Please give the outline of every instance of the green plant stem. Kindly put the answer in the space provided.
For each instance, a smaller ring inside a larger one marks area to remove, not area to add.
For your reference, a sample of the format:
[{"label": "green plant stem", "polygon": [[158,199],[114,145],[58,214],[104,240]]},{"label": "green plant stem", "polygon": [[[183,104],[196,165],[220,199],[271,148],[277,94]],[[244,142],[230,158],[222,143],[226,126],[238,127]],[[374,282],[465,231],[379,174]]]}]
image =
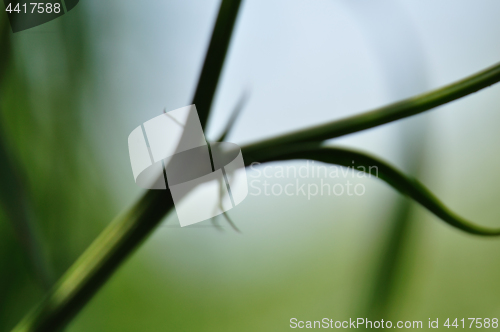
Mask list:
[{"label": "green plant stem", "polygon": [[284,144],[290,144],[303,142],[320,141],[335,138],[375,127],[424,112],[473,93],[492,85],[500,81],[500,63],[494,66],[447,86],[413,97],[370,111],[343,119],[296,131],[272,138],[267,139],[248,145],[244,147],[247,153],[251,153],[267,149],[271,149]]},{"label": "green plant stem", "polygon": [[208,120],[213,100],[225,60],[230,41],[239,9],[241,4],[241,0],[224,0],[221,5],[208,49],[193,100],[193,104],[197,106],[198,115],[203,128],[205,128]]},{"label": "green plant stem", "polygon": [[[415,211],[417,207],[411,198],[402,196],[395,199],[393,211],[389,216],[387,234],[381,245],[380,257],[373,271],[371,289],[368,293],[365,311],[361,313],[361,317],[367,317],[372,320],[379,320],[383,318],[388,318],[394,305],[394,301],[399,298],[398,289],[402,286],[403,270],[411,268],[414,256],[413,251],[409,250],[415,239],[421,235],[415,224]],[[416,132],[402,130],[401,137],[404,143],[410,144],[413,148],[403,151],[403,162],[407,170],[407,174],[418,179],[422,176],[426,158],[426,125],[427,121],[421,120],[413,125],[418,125]]]},{"label": "green plant stem", "polygon": [[[147,191],[141,199],[127,212],[115,219],[77,260],[61,278],[40,304],[34,308],[12,331],[58,331],[63,329],[109,278],[118,267],[148,236],[174,206],[169,189],[164,191]],[[223,0],[221,4],[194,98],[193,103],[197,105],[199,116],[204,128],[208,119],[212,103],[240,5],[241,0]]]},{"label": "green plant stem", "polygon": [[366,173],[381,179],[400,192],[417,202],[445,222],[454,227],[471,234],[487,236],[496,236],[500,235],[500,228],[495,229],[491,229],[477,225],[457,215],[451,211],[424,186],[420,182],[405,175],[390,165],[376,158],[366,154],[346,149],[320,146],[320,143],[307,143],[291,146],[283,146],[278,150],[271,153],[261,155],[261,162],[299,159],[312,160],[349,167]]},{"label": "green plant stem", "polygon": [[214,141],[217,142],[221,142],[225,141],[231,132],[233,131],[235,123],[238,119],[241,114],[241,113],[247,102],[249,96],[247,91],[245,91],[240,98],[232,111],[230,116],[223,130],[221,135]]},{"label": "green plant stem", "polygon": [[[117,268],[151,232],[173,206],[169,191],[148,191],[138,203],[129,211],[110,224],[96,240],[65,274],[41,304],[25,317],[13,331],[52,331],[61,329],[85,305]],[[242,149],[247,166],[251,161],[262,161],[284,160],[292,158],[314,158],[307,150],[294,155],[285,155],[286,149],[282,144],[305,142],[332,138],[363,130],[423,112],[474,92],[500,81],[500,64],[452,85],[372,111],[342,120],[288,134],[249,145]],[[450,212],[419,184],[412,181],[405,181],[403,174],[395,173],[397,181],[389,177],[383,179],[417,200],[431,211],[453,226],[475,234],[496,235],[498,231],[491,232],[487,229],[473,225]],[[212,81],[208,82],[205,76],[218,81],[220,75],[201,75],[194,102],[201,101],[204,106],[199,108],[203,125],[206,121],[217,83]],[[227,20],[227,24],[216,23],[216,27],[233,27],[236,14],[235,6],[239,1],[224,0],[220,11]],[[341,164],[342,158],[335,159],[336,150],[318,151],[318,158]],[[217,48],[209,46],[208,59],[211,51],[223,56]],[[206,61],[202,72],[211,73],[205,66],[209,66],[212,61]],[[320,149],[319,143],[306,146],[309,149]],[[213,96],[204,96],[204,84]],[[219,61],[214,61],[215,68],[222,69]]]}]

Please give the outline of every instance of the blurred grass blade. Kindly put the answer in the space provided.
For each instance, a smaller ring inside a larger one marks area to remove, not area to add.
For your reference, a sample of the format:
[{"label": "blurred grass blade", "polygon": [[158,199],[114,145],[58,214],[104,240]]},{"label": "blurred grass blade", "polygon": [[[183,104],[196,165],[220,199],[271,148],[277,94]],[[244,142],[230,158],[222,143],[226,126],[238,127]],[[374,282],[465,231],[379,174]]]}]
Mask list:
[{"label": "blurred grass blade", "polygon": [[221,142],[225,141],[225,140],[231,132],[234,127],[234,125],[236,121],[239,117],[248,100],[249,95],[247,91],[244,91],[242,95],[238,101],[230,116],[222,133],[218,139],[216,139],[216,142]]},{"label": "blurred grass blade", "polygon": [[26,253],[32,269],[40,285],[47,291],[53,285],[52,273],[45,255],[45,251],[42,244],[41,235],[37,228],[37,224],[35,215],[33,205],[26,192],[24,183],[18,173],[15,165],[9,155],[2,135],[0,135],[0,205],[14,229],[17,236],[18,240]]},{"label": "blurred grass blade", "polygon": [[9,35],[10,31],[9,22],[4,16],[4,19],[0,20],[0,82],[3,82],[4,74],[8,66],[9,60],[11,53],[11,45]]},{"label": "blurred grass blade", "polygon": [[[408,269],[412,264],[413,252],[409,248],[420,234],[414,225],[416,204],[409,197],[403,196],[396,199],[393,210],[388,219],[387,237],[382,243],[380,259],[375,268],[371,289],[368,293],[366,309],[361,316],[374,320],[379,320],[390,315],[394,303],[405,276],[401,273],[404,268]],[[401,132],[401,140],[404,146],[413,146],[403,151],[403,162],[406,167],[408,174],[415,178],[419,178],[425,164],[426,128],[427,121],[419,121],[414,128],[410,128]]]},{"label": "blurred grass blade", "polygon": [[[127,212],[120,216],[108,226],[70,268],[56,284],[43,301],[35,308],[15,327],[12,331],[58,331],[65,327],[71,320],[87,303],[120,265],[144,240],[174,206],[170,192],[167,190],[149,191]],[[218,15],[194,98],[203,127],[205,127],[226,54],[241,0],[222,0]]]},{"label": "blurred grass blade", "polygon": [[241,0],[224,0],[221,4],[208,49],[193,100],[193,102],[196,106],[202,127],[205,128],[207,123],[211,107],[224,63],[237,16],[241,4]]},{"label": "blurred grass blade", "polygon": [[[22,178],[18,173],[18,168],[11,154],[8,150],[4,135],[0,135],[0,204],[6,215],[13,227],[20,243],[24,249],[36,278],[42,287],[47,290],[52,284],[51,270],[45,257],[40,234],[36,228],[35,215],[33,205],[26,192]],[[3,98],[3,87],[5,83],[5,74],[10,62],[12,54],[11,53],[10,30],[7,19],[3,19],[0,23],[0,98]]]},{"label": "blurred grass blade", "polygon": [[349,167],[378,177],[403,194],[408,196],[420,204],[441,219],[450,225],[471,234],[490,236],[495,236],[500,235],[500,229],[491,229],[476,225],[452,212],[442,203],[424,186],[420,182],[405,175],[390,165],[376,158],[363,153],[345,149],[329,147],[323,147],[318,144],[311,143],[297,146],[285,146],[269,155],[268,159],[264,156],[259,162],[298,159],[314,160]]},{"label": "blurred grass blade", "polygon": [[268,139],[245,146],[248,152],[270,148],[285,144],[326,140],[361,131],[418,114],[455,100],[476,92],[500,81],[500,63],[496,65],[459,81],[444,87],[413,97],[367,112],[343,119],[289,133],[284,135]]}]

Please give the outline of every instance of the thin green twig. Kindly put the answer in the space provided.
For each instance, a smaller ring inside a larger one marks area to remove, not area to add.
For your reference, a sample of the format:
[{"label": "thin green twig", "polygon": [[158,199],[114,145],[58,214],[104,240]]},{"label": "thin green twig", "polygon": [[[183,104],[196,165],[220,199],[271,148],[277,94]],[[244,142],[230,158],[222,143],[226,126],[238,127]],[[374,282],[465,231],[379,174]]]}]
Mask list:
[{"label": "thin green twig", "polygon": [[235,123],[239,117],[246,104],[248,100],[249,94],[247,91],[244,91],[233,110],[221,134],[218,139],[214,140],[217,142],[221,142],[225,141],[234,128]]},{"label": "thin green twig", "polygon": [[[128,211],[115,219],[98,237],[61,278],[40,304],[36,307],[15,327],[13,331],[47,332],[58,331],[64,328],[71,320],[85,305],[108,279],[118,267],[147,237],[158,225],[164,217],[174,206],[169,190],[162,191],[150,190]],[[194,98],[203,127],[205,127],[209,115],[212,102],[225,58],[241,1],[237,0],[223,0],[221,4]]]},{"label": "thin green twig", "polygon": [[477,225],[459,216],[450,210],[422,184],[418,180],[410,178],[387,163],[381,160],[363,153],[341,148],[325,147],[319,143],[308,143],[290,146],[283,146],[279,150],[269,153],[268,157],[262,154],[261,162],[299,159],[314,160],[349,167],[376,177],[384,181],[401,193],[410,197],[442,220],[452,226],[471,234],[487,236],[496,236],[500,235],[500,228],[492,229]]},{"label": "thin green twig", "polygon": [[320,141],[335,138],[375,127],[418,114],[458,99],[478,91],[494,84],[500,81],[500,62],[498,64],[459,81],[441,88],[370,111],[336,121],[292,132],[279,136],[267,139],[245,146],[244,149],[248,154],[253,154],[253,151],[258,151],[267,149],[271,149],[284,144],[290,144],[303,142]]},{"label": "thin green twig", "polygon": [[213,100],[222,70],[237,16],[241,4],[241,0],[224,0],[221,5],[215,25],[204,63],[193,100],[193,102],[196,106],[202,127],[205,128],[208,120]]}]

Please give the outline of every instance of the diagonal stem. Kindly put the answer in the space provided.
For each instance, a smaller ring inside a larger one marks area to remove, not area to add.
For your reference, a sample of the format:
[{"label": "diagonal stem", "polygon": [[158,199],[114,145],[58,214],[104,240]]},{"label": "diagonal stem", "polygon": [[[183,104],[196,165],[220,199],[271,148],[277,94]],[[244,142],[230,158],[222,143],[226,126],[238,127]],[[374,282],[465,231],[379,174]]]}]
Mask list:
[{"label": "diagonal stem", "polygon": [[208,49],[193,100],[193,102],[196,106],[202,127],[205,128],[208,120],[211,107],[225,60],[231,37],[241,2],[241,0],[224,0],[221,5]]},{"label": "diagonal stem", "polygon": [[[118,217],[107,227],[61,278],[40,304],[34,308],[12,331],[57,331],[63,329],[71,320],[86,304],[115,271],[119,266],[147,237],[158,225],[165,216],[174,206],[170,191],[147,191],[143,196],[130,210]],[[194,98],[203,127],[205,127],[228,47],[240,5],[241,0],[223,0],[221,4]]]}]

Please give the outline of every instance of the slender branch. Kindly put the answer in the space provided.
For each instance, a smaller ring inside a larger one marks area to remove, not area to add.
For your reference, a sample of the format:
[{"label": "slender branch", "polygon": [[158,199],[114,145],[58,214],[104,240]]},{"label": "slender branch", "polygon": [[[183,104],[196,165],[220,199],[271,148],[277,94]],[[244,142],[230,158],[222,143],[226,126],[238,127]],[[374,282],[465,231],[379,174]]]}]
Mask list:
[{"label": "slender branch", "polygon": [[274,148],[283,144],[290,144],[302,142],[321,141],[338,137],[365,130],[424,112],[478,91],[500,81],[500,63],[494,66],[447,86],[410,98],[367,112],[343,119],[289,133],[279,136],[254,143],[246,146],[244,150],[249,154],[257,151]]},{"label": "slender branch", "polygon": [[221,134],[218,139],[215,140],[215,142],[221,142],[225,141],[234,128],[235,123],[239,117],[248,100],[249,95],[247,91],[244,91],[242,95],[238,101],[236,105],[232,111],[230,116]]},{"label": "slender branch", "polygon": [[410,197],[445,222],[454,227],[472,234],[488,236],[496,236],[500,235],[500,228],[495,229],[491,229],[477,225],[457,215],[451,211],[423,185],[418,181],[405,175],[392,166],[376,158],[366,154],[346,149],[320,146],[320,143],[306,143],[292,146],[283,146],[276,151],[271,152],[267,154],[262,154],[263,159],[260,162],[300,159],[314,160],[343,166],[350,167],[381,179],[397,190],[401,193]]},{"label": "slender branch", "polygon": [[234,26],[240,6],[242,0],[224,0],[221,5],[216,23],[213,32],[211,40],[200,76],[195,94],[192,103],[196,105],[201,124],[205,128],[209,115],[211,107],[226,56]]},{"label": "slender branch", "polygon": [[[23,331],[27,332],[58,331],[65,327],[71,320],[86,304],[109,278],[119,266],[148,236],[174,206],[170,191],[147,191],[143,197],[127,212],[120,216],[109,225],[61,278],[41,303],[26,316],[13,330],[17,332]],[[206,125],[216,87],[219,79],[241,0],[222,0],[217,19],[198,84],[193,103],[197,105],[198,111],[203,127]]]}]

